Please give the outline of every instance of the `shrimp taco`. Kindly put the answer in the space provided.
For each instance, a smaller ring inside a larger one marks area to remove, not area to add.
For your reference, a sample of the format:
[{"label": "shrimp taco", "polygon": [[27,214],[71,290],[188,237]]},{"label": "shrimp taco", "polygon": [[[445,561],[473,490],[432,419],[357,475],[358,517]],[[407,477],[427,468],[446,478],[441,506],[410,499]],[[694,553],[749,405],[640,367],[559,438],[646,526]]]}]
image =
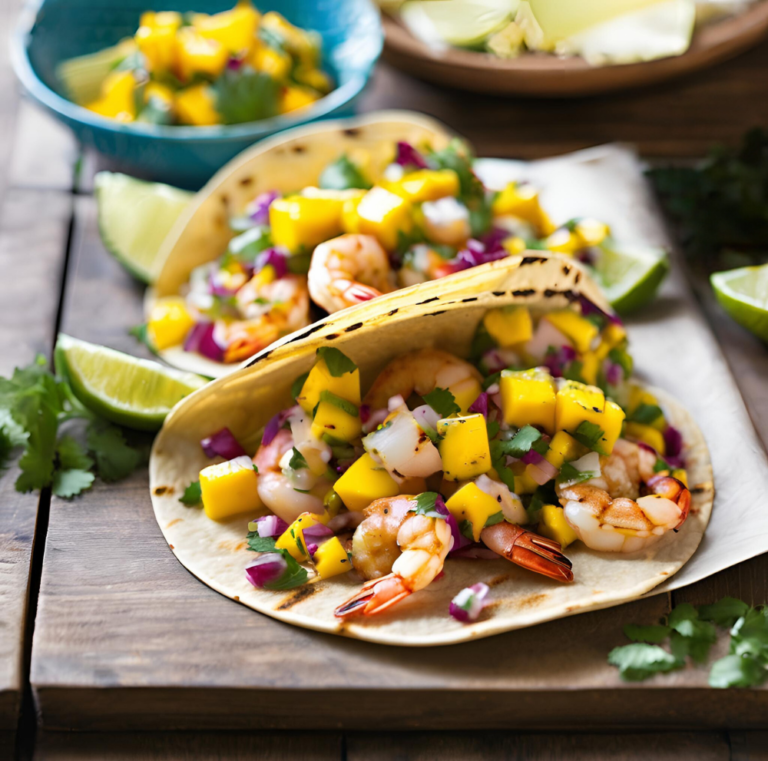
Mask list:
[{"label": "shrimp taco", "polygon": [[301,128],[257,145],[223,168],[198,195],[163,245],[159,277],[147,303],[148,336],[162,356],[171,364],[210,376],[221,376],[286,334],[302,328],[322,316],[408,286],[446,276],[520,252],[530,245],[569,254],[594,249],[609,233],[606,225],[594,220],[565,220],[559,229],[541,207],[535,187],[511,182],[500,193],[488,190],[474,172],[470,147],[432,119],[404,112],[387,112],[352,121],[332,122]]},{"label": "shrimp taco", "polygon": [[330,317],[277,343],[236,372],[205,387],[175,407],[156,440],[150,464],[151,495],[157,520],[174,554],[196,576],[219,592],[274,618],[305,627],[387,644],[422,646],[460,642],[634,599],[671,577],[693,555],[712,511],[712,469],[703,435],[684,408],[669,395],[635,381],[625,329],[581,266],[563,257],[533,251],[476,268],[442,282],[417,285]]}]

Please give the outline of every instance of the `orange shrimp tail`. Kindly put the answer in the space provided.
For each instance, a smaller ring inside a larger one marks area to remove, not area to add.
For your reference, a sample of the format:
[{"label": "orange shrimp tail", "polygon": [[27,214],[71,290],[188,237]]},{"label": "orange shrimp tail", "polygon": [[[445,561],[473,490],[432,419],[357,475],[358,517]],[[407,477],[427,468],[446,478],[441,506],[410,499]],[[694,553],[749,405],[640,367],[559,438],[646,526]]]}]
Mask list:
[{"label": "orange shrimp tail", "polygon": [[362,614],[368,616],[382,613],[411,594],[411,590],[406,586],[404,579],[397,574],[390,574],[378,579],[374,579],[365,583],[359,593],[354,596],[338,607],[334,613],[336,617],[346,618]]},{"label": "orange shrimp tail", "polygon": [[344,298],[351,303],[358,303],[370,300],[382,295],[380,291],[370,286],[365,285],[361,283],[352,283],[344,292]]},{"label": "orange shrimp tail", "polygon": [[558,542],[538,535],[513,524],[502,522],[486,528],[481,533],[481,539],[489,549],[515,564],[558,581],[565,582],[573,581],[572,563],[561,551],[561,547]]},{"label": "orange shrimp tail", "polygon": [[691,495],[687,487],[679,480],[671,476],[659,474],[649,479],[647,483],[647,487],[650,493],[660,495],[676,503],[681,512],[681,517],[679,523],[675,526],[675,530],[679,529],[688,517],[690,511]]}]

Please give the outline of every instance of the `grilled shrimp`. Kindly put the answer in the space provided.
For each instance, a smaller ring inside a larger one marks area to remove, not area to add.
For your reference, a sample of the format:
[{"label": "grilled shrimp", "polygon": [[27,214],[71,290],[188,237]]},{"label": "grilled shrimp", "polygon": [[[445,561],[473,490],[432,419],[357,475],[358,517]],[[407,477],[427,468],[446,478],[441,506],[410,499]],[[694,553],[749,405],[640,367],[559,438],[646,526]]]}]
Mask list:
[{"label": "grilled shrimp", "polygon": [[475,391],[475,397],[480,394],[482,377],[475,367],[469,363],[447,352],[435,349],[422,349],[401,356],[393,360],[382,370],[365,398],[365,403],[375,410],[386,407],[390,398],[400,395],[406,401],[414,392],[422,397],[438,387],[450,390],[456,399],[464,398]]},{"label": "grilled shrimp", "polygon": [[410,496],[399,496],[376,500],[364,511],[366,517],[357,529],[353,538],[353,565],[367,580],[361,591],[336,609],[335,616],[344,618],[360,614],[371,615],[381,613],[410,595],[428,586],[441,571],[446,557],[453,544],[451,529],[445,520],[407,512],[416,497]]},{"label": "grilled shrimp", "polygon": [[346,234],[322,243],[316,247],[312,256],[308,277],[309,291],[313,300],[324,309],[331,313],[371,299],[395,289],[394,279],[387,253],[372,235]]}]

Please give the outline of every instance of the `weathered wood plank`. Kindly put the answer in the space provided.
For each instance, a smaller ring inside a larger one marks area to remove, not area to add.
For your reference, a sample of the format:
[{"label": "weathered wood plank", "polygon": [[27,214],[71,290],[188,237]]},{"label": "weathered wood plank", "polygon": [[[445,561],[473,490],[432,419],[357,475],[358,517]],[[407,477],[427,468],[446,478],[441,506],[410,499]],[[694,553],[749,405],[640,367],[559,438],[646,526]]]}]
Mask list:
[{"label": "weathered wood plank", "polygon": [[[38,352],[47,353],[52,345],[62,267],[72,203],[67,196],[53,192],[17,191],[7,195],[0,217],[0,281],[6,284],[0,307],[0,375],[9,375],[15,366],[29,363]],[[23,669],[25,618],[31,557],[38,507],[38,494],[18,494],[13,487],[18,470],[14,467],[0,477],[0,730],[15,728],[24,680]]]},{"label": "weathered wood plank", "polygon": [[371,85],[361,98],[362,109],[405,108],[428,113],[443,121],[475,143],[479,155],[533,159],[545,157],[611,141],[635,143],[644,156],[699,157],[714,143],[735,144],[746,129],[768,122],[768,83],[760,73],[768,64],[768,44],[764,43],[753,50],[727,63],[663,85],[601,97],[567,100],[492,97],[439,87],[415,79],[385,63],[378,65]]},{"label": "weathered wood plank", "polygon": [[731,761],[768,761],[768,731],[744,732],[729,732],[729,737],[731,748]]},{"label": "weathered wood plank", "polygon": [[261,761],[291,761],[299,758],[303,761],[342,761],[342,738],[340,733],[321,732],[309,734],[285,733],[224,733],[218,734],[193,732],[189,733],[87,734],[41,733],[38,737],[33,761],[250,761],[257,758]]},{"label": "weathered wood plank", "polygon": [[730,757],[728,741],[724,734],[711,732],[702,733],[584,734],[565,734],[559,733],[535,734],[487,732],[470,734],[453,732],[437,733],[398,733],[350,734],[347,738],[347,761],[382,761],[395,758],[401,761],[431,761],[436,758],[445,761],[495,761],[503,759],[511,761],[543,761],[551,759],[566,759],[570,761],[598,761],[602,759],[614,761],[676,761],[680,759],[696,759],[700,761],[728,761]]}]

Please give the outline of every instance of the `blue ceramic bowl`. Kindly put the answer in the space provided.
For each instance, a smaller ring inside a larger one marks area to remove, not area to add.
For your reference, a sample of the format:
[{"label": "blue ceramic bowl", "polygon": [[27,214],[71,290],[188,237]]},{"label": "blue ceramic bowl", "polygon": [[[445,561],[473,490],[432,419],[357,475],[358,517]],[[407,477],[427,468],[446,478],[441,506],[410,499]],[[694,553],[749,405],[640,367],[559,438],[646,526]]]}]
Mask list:
[{"label": "blue ceramic bowl", "polygon": [[219,168],[238,153],[260,139],[284,129],[316,120],[353,114],[353,102],[364,87],[382,48],[383,39],[378,12],[370,0],[255,0],[260,12],[276,10],[297,26],[319,31],[323,42],[323,66],[334,78],[338,88],[315,104],[301,111],[261,121],[229,126],[179,127],[145,124],[123,124],[97,115],[65,99],[55,71],[61,61],[106,48],[135,33],[141,12],[148,10],[171,10],[215,13],[233,7],[236,0],[116,0],[107,3],[90,0],[41,0],[25,7],[12,41],[12,60],[17,75],[30,96],[71,128],[81,142],[109,157],[114,166],[150,178],[193,189],[201,186]]}]

